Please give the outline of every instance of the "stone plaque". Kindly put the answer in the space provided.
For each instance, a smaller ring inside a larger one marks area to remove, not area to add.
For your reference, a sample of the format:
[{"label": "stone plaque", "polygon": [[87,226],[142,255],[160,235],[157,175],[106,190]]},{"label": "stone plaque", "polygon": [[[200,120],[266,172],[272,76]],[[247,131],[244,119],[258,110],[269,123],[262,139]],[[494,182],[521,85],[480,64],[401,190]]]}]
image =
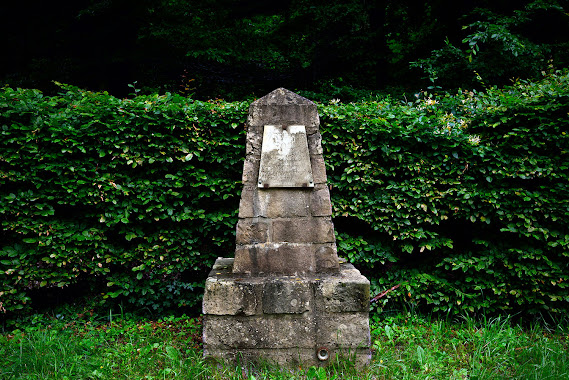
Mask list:
[{"label": "stone plaque", "polygon": [[308,187],[313,188],[314,184],[306,134],[306,130],[304,125],[279,126],[271,125],[265,125],[264,130],[258,180],[258,187],[262,188],[285,187]]}]

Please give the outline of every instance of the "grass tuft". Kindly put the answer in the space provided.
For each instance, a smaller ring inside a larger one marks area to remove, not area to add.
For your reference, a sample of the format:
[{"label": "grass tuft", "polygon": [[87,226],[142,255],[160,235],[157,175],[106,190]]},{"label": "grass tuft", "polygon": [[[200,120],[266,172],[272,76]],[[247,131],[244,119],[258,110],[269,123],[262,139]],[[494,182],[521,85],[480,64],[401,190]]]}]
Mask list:
[{"label": "grass tuft", "polygon": [[348,357],[336,361],[326,368],[282,368],[268,364],[243,366],[215,363],[203,359],[201,347],[201,324],[199,319],[184,317],[169,317],[156,321],[142,320],[123,315],[107,318],[74,319],[63,316],[52,318],[37,316],[19,329],[0,335],[0,379],[159,379],[279,380],[298,379],[314,380],[357,379],[478,379],[556,379],[569,378],[569,325],[566,320],[550,324],[533,322],[524,326],[505,317],[478,320],[468,317],[455,321],[444,320],[408,313],[389,316],[374,316],[372,320],[372,362],[368,369],[357,370]]}]

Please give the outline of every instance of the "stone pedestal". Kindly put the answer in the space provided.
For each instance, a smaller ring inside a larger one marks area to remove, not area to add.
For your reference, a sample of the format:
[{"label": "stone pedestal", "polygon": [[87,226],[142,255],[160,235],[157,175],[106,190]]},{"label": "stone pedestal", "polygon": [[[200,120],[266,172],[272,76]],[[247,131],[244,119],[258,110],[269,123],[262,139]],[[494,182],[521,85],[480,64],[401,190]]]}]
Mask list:
[{"label": "stone pedestal", "polygon": [[350,264],[341,264],[339,273],[333,275],[327,274],[320,276],[278,276],[264,277],[256,276],[244,277],[233,273],[233,259],[218,258],[207,280],[203,304],[204,320],[204,355],[229,361],[266,359],[282,365],[325,366],[340,355],[360,366],[368,364],[370,359],[370,338],[368,317],[369,303],[369,281]]},{"label": "stone pedestal", "polygon": [[369,281],[350,264],[339,263],[332,220],[332,211],[319,129],[319,119],[315,104],[281,87],[251,104],[247,124],[246,156],[243,171],[243,184],[236,235],[235,259],[218,258],[207,280],[203,304],[204,324],[204,356],[228,360],[271,360],[281,364],[328,365],[339,353],[361,365],[370,361],[369,302]]}]

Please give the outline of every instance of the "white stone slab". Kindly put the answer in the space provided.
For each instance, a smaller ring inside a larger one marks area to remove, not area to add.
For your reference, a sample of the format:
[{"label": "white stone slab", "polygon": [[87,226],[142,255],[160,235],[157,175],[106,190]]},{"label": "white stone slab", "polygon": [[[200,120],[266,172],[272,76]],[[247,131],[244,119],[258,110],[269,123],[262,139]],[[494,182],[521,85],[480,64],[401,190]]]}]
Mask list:
[{"label": "white stone slab", "polygon": [[262,188],[285,187],[314,187],[314,183],[313,178],[305,126],[301,125],[282,126],[266,125],[264,128],[259,174],[258,179],[258,187]]}]

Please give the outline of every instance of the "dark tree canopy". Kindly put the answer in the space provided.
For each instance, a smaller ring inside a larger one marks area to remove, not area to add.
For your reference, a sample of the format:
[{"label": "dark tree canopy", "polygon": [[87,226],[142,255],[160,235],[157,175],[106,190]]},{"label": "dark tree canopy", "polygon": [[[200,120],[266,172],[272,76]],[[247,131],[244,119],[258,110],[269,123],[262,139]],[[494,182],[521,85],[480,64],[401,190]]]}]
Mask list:
[{"label": "dark tree canopy", "polygon": [[260,95],[279,86],[325,92],[337,86],[374,90],[396,87],[411,91],[429,86],[446,89],[481,84],[506,84],[512,78],[532,78],[551,67],[555,70],[569,65],[569,9],[566,2],[561,0],[483,1],[349,0],[334,1],[292,0],[277,2],[246,0],[160,0],[156,1],[110,0],[103,1],[81,0],[71,3],[22,1],[2,5],[3,22],[0,31],[3,37],[4,58],[0,64],[0,77],[3,84],[55,91],[54,80],[123,96],[132,91],[127,85],[137,82],[136,87],[149,91],[180,91],[204,98]]}]

